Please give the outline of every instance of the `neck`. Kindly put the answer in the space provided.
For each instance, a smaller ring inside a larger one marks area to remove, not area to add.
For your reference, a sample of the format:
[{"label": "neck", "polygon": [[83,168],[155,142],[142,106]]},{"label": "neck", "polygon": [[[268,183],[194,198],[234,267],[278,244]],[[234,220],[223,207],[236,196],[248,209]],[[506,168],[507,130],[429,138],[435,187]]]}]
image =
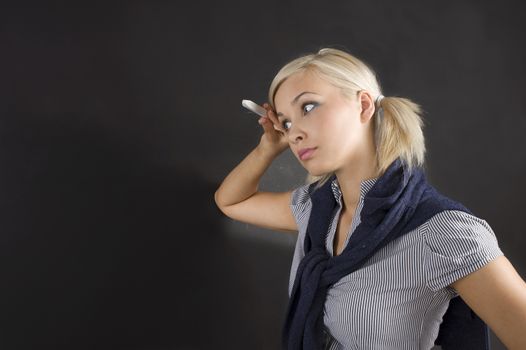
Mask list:
[{"label": "neck", "polygon": [[369,152],[362,153],[360,157],[356,157],[351,161],[346,162],[347,165],[335,171],[335,174],[338,180],[339,186],[342,193],[343,201],[343,209],[351,209],[356,207],[360,199],[361,193],[361,183],[366,180],[375,178],[379,176],[376,164],[377,163],[376,156],[374,149],[370,149]]}]

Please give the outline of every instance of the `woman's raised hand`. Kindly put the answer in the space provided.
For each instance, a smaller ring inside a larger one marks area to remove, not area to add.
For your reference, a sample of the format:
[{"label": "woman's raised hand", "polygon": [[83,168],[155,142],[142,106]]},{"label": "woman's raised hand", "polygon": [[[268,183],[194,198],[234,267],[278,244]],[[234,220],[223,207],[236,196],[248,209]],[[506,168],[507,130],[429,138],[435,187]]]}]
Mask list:
[{"label": "woman's raised hand", "polygon": [[276,156],[285,150],[289,146],[287,137],[285,131],[279,122],[277,117],[271,107],[268,103],[264,103],[263,106],[267,111],[267,117],[260,117],[258,122],[262,127],[265,133],[261,136],[261,140],[259,146],[264,151]]}]

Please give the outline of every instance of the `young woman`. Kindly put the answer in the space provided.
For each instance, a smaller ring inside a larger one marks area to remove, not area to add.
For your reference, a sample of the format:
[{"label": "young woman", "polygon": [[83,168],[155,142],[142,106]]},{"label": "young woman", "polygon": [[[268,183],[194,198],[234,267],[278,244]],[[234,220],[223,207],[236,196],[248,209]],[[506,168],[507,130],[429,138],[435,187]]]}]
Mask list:
[{"label": "young woman", "polygon": [[[495,235],[486,221],[475,216],[461,204],[442,195],[426,181],[423,171],[425,148],[419,106],[406,98],[384,97],[373,71],[363,62],[346,52],[327,48],[291,61],[278,72],[270,86],[266,116],[259,119],[264,132],[258,145],[225,179],[215,194],[215,201],[222,212],[233,219],[275,230],[298,233],[291,271],[289,291],[290,301],[283,333],[283,345],[288,349],[431,349],[436,341],[444,348],[482,348],[487,342],[486,323],[509,349],[526,349],[526,285],[499,248]],[[308,184],[290,191],[279,193],[257,191],[260,178],[275,158],[288,146],[309,174]],[[471,309],[485,322],[473,315]]]}]

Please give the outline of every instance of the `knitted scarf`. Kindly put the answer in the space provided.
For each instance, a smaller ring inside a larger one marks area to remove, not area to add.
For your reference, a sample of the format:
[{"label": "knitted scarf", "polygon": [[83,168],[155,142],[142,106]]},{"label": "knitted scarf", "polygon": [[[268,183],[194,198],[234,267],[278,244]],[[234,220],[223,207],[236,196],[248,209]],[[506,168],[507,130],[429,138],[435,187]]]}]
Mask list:
[{"label": "knitted scarf", "polygon": [[[328,289],[341,278],[357,270],[377,251],[395,239],[411,231],[430,219],[434,215],[445,210],[460,210],[471,214],[464,206],[438,193],[427,181],[422,168],[414,168],[410,172],[405,164],[398,157],[379,178],[365,196],[360,223],[351,236],[347,245],[339,256],[330,256],[325,249],[325,240],[336,204],[331,185],[334,176],[319,188],[314,191],[314,183],[309,188],[312,204],[304,245],[305,255],[298,267],[293,285],[283,332],[283,347],[289,350],[323,350],[323,309]],[[452,300],[441,325],[439,335],[436,341],[445,350],[465,349],[489,349],[487,327],[458,296]]]}]

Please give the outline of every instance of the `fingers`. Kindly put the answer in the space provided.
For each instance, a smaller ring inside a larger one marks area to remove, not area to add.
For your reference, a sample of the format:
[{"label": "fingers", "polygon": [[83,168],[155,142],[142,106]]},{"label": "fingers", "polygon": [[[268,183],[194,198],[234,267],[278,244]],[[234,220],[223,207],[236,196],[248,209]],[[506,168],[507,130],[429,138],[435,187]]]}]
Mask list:
[{"label": "fingers", "polygon": [[258,122],[263,128],[265,132],[268,132],[273,130],[277,131],[281,133],[281,130],[267,117],[260,117],[260,118],[258,121]]},{"label": "fingers", "polygon": [[267,111],[267,118],[273,123],[275,131],[276,130],[282,132],[284,131],[280,124],[280,123],[276,115],[272,109],[272,108],[268,103],[264,103],[263,106]]},{"label": "fingers", "polygon": [[268,103],[264,103],[263,106],[267,111],[267,117],[275,124],[279,124],[278,118],[277,117],[271,107]]},{"label": "fingers", "polygon": [[272,122],[268,117],[260,117],[258,121],[258,122],[263,128],[265,132],[268,132],[275,128],[275,127]]}]

